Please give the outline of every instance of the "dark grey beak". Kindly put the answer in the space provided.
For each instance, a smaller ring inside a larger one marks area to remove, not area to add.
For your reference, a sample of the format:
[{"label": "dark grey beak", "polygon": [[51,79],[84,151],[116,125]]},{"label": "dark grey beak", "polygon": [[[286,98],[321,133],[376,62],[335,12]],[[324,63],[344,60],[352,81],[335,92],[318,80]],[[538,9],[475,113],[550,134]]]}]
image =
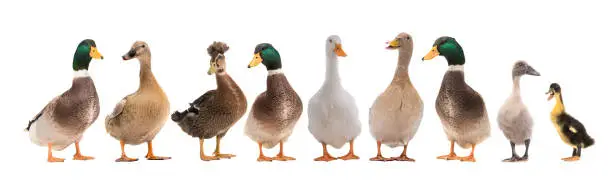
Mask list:
[{"label": "dark grey beak", "polygon": [[525,72],[529,75],[536,76],[540,76],[540,73],[535,70],[535,69],[530,66],[529,65],[527,72]]},{"label": "dark grey beak", "polygon": [[123,61],[124,60],[128,60],[132,59],[135,55],[136,53],[135,49],[131,49],[129,52],[122,56]]}]

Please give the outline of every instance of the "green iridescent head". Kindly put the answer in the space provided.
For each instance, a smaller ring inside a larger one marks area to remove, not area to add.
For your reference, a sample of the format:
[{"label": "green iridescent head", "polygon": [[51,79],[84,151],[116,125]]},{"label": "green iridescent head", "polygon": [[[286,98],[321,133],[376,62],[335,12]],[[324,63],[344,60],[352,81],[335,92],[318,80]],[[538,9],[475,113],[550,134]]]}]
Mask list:
[{"label": "green iridescent head", "polygon": [[262,43],[257,45],[254,52],[254,56],[252,60],[248,66],[248,68],[254,67],[260,64],[261,63],[265,65],[268,71],[269,70],[276,70],[282,68],[281,58],[279,53],[271,44],[267,43]]},{"label": "green iridescent head", "polygon": [[464,54],[462,48],[459,44],[453,37],[444,36],[439,38],[434,42],[433,46],[427,55],[422,58],[422,60],[430,60],[434,58],[439,55],[443,56],[447,59],[448,65],[462,65],[465,63],[465,59]]},{"label": "green iridescent head", "polygon": [[94,41],[90,39],[86,39],[82,41],[81,41],[78,46],[75,52],[73,60],[73,69],[74,71],[83,70],[88,70],[89,65],[92,59],[103,59],[103,57],[97,49],[96,45]]}]

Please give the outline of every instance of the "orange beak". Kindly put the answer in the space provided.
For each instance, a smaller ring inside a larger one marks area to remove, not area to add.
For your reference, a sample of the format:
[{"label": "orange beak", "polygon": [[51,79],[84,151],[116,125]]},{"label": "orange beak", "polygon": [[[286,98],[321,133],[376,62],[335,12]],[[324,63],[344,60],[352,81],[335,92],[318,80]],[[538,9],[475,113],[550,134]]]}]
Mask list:
[{"label": "orange beak", "polygon": [[346,57],[347,55],[342,48],[342,45],[340,44],[336,44],[335,48],[334,49],[335,54],[338,56],[342,57]]}]

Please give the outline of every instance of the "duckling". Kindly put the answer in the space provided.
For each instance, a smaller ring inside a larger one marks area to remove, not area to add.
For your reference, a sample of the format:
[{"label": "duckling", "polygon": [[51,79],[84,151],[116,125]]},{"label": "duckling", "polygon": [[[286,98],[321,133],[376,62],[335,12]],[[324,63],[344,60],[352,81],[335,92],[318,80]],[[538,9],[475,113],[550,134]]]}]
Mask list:
[{"label": "duckling", "polygon": [[[484,101],[480,94],[474,90],[465,82],[464,75],[464,71],[465,57],[462,48],[454,38],[446,36],[442,36],[436,40],[428,54],[423,57],[422,60],[430,60],[440,55],[446,58],[448,65],[448,69],[445,74],[435,103],[436,111],[442,122],[444,130],[450,143],[450,154],[437,157],[438,159],[467,161],[472,162],[476,161],[474,154],[475,146],[487,139],[490,135],[490,125],[488,115]],[[471,147],[471,152],[469,156],[465,157],[457,157],[454,151],[455,141],[461,148],[467,148]]]},{"label": "duckling", "polygon": [[[231,127],[245,114],[247,107],[247,100],[241,89],[227,73],[224,53],[230,48],[224,42],[215,42],[208,47],[208,53],[211,57],[210,66],[208,73],[210,75],[214,73],[217,81],[217,89],[208,91],[200,97],[190,104],[190,109],[180,112],[176,111],[171,115],[172,120],[178,124],[184,132],[193,137],[200,138],[200,158],[205,161],[216,160],[223,158],[231,158],[236,156],[231,154],[224,154],[220,153],[220,141]],[[204,154],[203,147],[204,140],[216,137],[216,148],[214,152],[214,156],[207,156]]]},{"label": "duckling", "polygon": [[573,147],[572,157],[563,158],[562,160],[567,161],[576,161],[580,160],[581,154],[583,148],[588,148],[594,144],[594,139],[589,136],[585,128],[581,122],[577,120],[573,117],[566,113],[564,104],[561,92],[561,86],[557,83],[552,83],[547,94],[549,95],[548,99],[549,101],[554,98],[556,102],[555,105],[550,114],[551,120],[557,131],[562,141],[567,144]]},{"label": "duckling", "polygon": [[[268,71],[267,82],[267,89],[257,97],[253,104],[246,123],[245,130],[245,134],[259,144],[259,154],[258,161],[273,161],[271,160],[283,161],[296,160],[292,157],[286,156],[283,151],[283,145],[292,133],[294,128],[302,113],[303,109],[302,101],[296,92],[294,91],[282,70],[281,58],[279,53],[270,43],[261,43],[256,46],[253,59],[248,66],[249,69],[262,63]],[[280,144],[280,150],[277,156],[272,158],[263,155],[262,147],[271,148],[278,144]]]},{"label": "duckling", "polygon": [[129,162],[136,161],[139,159],[127,157],[124,148],[125,144],[138,145],[147,142],[148,146],[148,152],[146,156],[147,160],[167,160],[171,157],[158,156],[154,155],[152,141],[157,134],[161,129],[169,117],[169,102],[165,93],[158,83],[151,69],[151,53],[149,47],[145,42],[138,41],[134,43],[129,52],[122,56],[124,61],[130,60],[134,58],[138,58],[140,65],[140,85],[137,91],[123,98],[116,106],[111,114],[106,117],[105,124],[106,130],[111,136],[120,141],[121,151],[121,157],[116,160],[118,162]]},{"label": "duckling", "polygon": [[308,108],[309,126],[309,130],[314,137],[322,144],[323,150],[323,156],[316,158],[315,161],[331,161],[336,159],[327,152],[327,144],[337,149],[341,148],[345,143],[349,142],[350,148],[349,153],[339,158],[344,160],[359,159],[354,153],[353,148],[354,140],[361,132],[361,124],[358,117],[358,110],[353,96],[342,87],[338,70],[338,56],[345,57],[346,55],[343,49],[340,37],[336,35],[331,35],[326,40],[326,59],[327,64],[326,77],[322,86],[319,90],[309,101]]},{"label": "duckling", "polygon": [[89,65],[92,59],[104,59],[98,50],[94,40],[87,39],[80,42],[75,52],[72,65],[74,76],[72,80],[72,86],[68,90],[51,100],[33,119],[29,121],[25,131],[29,132],[30,140],[37,145],[48,147],[47,162],[63,162],[64,158],[58,158],[53,156],[52,151],[61,151],[73,143],[75,144],[76,152],[72,159],[77,160],[90,160],[95,158],[88,156],[81,155],[79,143],[85,130],[94,123],[99,115],[100,109],[99,100],[95,85],[88,72]]},{"label": "duckling", "polygon": [[[524,61],[515,62],[512,70],[513,88],[510,96],[499,110],[497,119],[499,127],[510,142],[512,153],[512,157],[502,160],[506,162],[527,161],[528,159],[529,143],[530,145],[533,123],[532,118],[527,108],[522,101],[520,91],[520,78],[524,75],[540,76],[540,73]],[[525,145],[525,151],[522,157],[518,156],[515,151],[515,145]]]},{"label": "duckling", "polygon": [[[400,33],[394,40],[389,42],[387,49],[398,50],[399,54],[397,66],[392,82],[386,89],[376,100],[371,107],[369,123],[371,133],[377,141],[377,148],[378,152],[376,157],[369,159],[373,161],[416,161],[406,156],[407,146],[415,135],[420,125],[424,108],[422,99],[413,85],[408,74],[408,67],[412,56],[413,48],[413,39],[408,33]],[[403,146],[404,148],[400,156],[391,158],[386,158],[381,155],[381,143],[391,147]]]}]

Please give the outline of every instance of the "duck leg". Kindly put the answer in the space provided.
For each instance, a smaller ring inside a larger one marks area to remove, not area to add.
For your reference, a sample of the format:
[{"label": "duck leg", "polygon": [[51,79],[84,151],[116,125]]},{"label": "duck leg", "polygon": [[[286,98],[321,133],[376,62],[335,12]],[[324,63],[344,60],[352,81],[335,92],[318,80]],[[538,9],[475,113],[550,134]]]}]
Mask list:
[{"label": "duck leg", "polygon": [[511,140],[510,142],[512,152],[512,156],[509,158],[503,160],[503,162],[515,162],[520,160],[520,156],[519,158],[515,151],[515,142],[514,144]]},{"label": "duck leg", "polygon": [[219,158],[229,159],[233,157],[235,157],[235,155],[231,154],[224,154],[220,153],[220,142],[223,135],[218,135],[216,138],[216,148],[213,154],[214,154],[214,157]]},{"label": "duck leg", "polygon": [[354,143],[354,140],[351,140],[350,143],[350,149],[348,153],[344,156],[343,156],[338,159],[346,160],[359,159],[359,158],[356,154],[355,156],[353,147]]},{"label": "duck leg", "polygon": [[48,160],[46,161],[51,162],[64,162],[65,159],[61,158],[57,158],[52,155],[52,144],[50,143],[48,143]]},{"label": "duck leg", "polygon": [[262,148],[262,143],[258,143],[259,147],[259,156],[257,160],[258,161],[268,161],[268,162],[273,160],[273,158],[268,157],[264,156]]},{"label": "duck leg", "polygon": [[451,141],[450,151],[451,152],[447,155],[438,156],[437,159],[451,160],[455,160],[459,159],[454,151],[454,141]]},{"label": "duck leg", "polygon": [[407,157],[406,153],[407,151],[407,145],[404,145],[404,147],[403,151],[399,157],[392,157],[391,159],[395,161],[407,161],[414,162],[415,160],[411,158]]},{"label": "duck leg", "polygon": [[567,161],[576,161],[580,160],[581,150],[581,145],[578,145],[577,147],[573,149],[573,152],[572,157],[563,158],[562,160]]},{"label": "duck leg", "polygon": [[116,158],[116,162],[131,162],[139,160],[136,158],[131,158],[127,157],[124,149],[125,143],[122,139],[120,142],[121,148],[121,157],[117,159]]},{"label": "duck leg", "polygon": [[287,156],[284,155],[283,150],[284,147],[282,146],[284,145],[283,141],[280,141],[280,150],[276,157],[272,158],[275,160],[282,161],[288,161],[295,160],[295,158]]},{"label": "duck leg", "polygon": [[526,139],[528,140],[525,140],[525,152],[522,158],[520,158],[520,161],[526,161],[528,160],[528,156],[530,141],[530,139]]},{"label": "duck leg", "polygon": [[377,151],[378,149],[377,156],[369,159],[371,160],[369,161],[391,161],[391,159],[383,157],[381,153],[381,147],[382,143],[381,141],[377,141]]},{"label": "duck leg", "polygon": [[157,156],[156,157],[153,153],[153,148],[152,141],[148,141],[147,143],[148,147],[148,152],[146,156],[147,159],[150,160],[166,160],[171,159],[171,157]]},{"label": "duck leg", "polygon": [[73,157],[73,160],[93,160],[94,158],[95,157],[87,156],[83,156],[80,151],[80,148],[78,140],[77,142],[75,142],[76,153],[75,154]]},{"label": "duck leg", "polygon": [[475,148],[475,144],[472,144],[472,150],[469,156],[465,157],[460,157],[459,160],[462,161],[470,162],[474,162],[476,161],[474,155]]},{"label": "duck leg", "polygon": [[204,150],[204,138],[200,138],[199,140],[200,144],[200,159],[204,161],[219,160],[219,158],[211,156],[209,156],[205,155]]},{"label": "duck leg", "polygon": [[328,153],[327,149],[327,145],[325,143],[321,143],[323,148],[323,156],[319,157],[314,159],[314,161],[328,161],[326,162],[335,160],[337,159],[333,157]]}]

